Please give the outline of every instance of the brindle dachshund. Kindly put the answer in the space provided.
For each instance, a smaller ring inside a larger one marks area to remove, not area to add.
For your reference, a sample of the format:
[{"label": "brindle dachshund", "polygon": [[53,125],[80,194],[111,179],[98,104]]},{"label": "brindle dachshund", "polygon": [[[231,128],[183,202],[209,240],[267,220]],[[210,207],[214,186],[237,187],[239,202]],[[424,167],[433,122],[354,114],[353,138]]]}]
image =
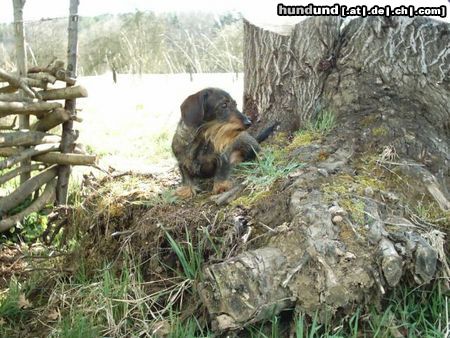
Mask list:
[{"label": "brindle dachshund", "polygon": [[251,124],[251,120],[237,109],[236,103],[227,92],[216,88],[206,88],[186,98],[181,105],[181,117],[172,142],[172,150],[177,159],[182,178],[182,186],[178,188],[176,194],[181,198],[189,198],[196,194],[198,179],[214,177],[213,195],[229,190],[232,186],[229,178],[231,166],[240,162],[253,159],[260,148],[258,143],[268,137],[273,130],[275,126],[266,129],[256,139],[245,131]]}]

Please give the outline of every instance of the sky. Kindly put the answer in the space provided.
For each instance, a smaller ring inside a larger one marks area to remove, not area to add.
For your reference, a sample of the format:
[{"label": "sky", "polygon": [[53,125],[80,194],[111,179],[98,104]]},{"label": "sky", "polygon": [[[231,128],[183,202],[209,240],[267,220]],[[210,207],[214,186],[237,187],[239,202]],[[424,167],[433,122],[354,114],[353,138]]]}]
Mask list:
[{"label": "sky", "polygon": [[[306,5],[310,3],[317,5],[333,5],[337,3],[352,6],[365,4],[369,6],[378,5],[395,5],[434,6],[447,5],[447,18],[443,20],[450,23],[450,0],[372,0],[366,1],[350,0],[261,0],[257,2],[248,0],[127,0],[80,0],[79,12],[80,16],[93,16],[108,13],[112,14],[133,12],[137,9],[143,11],[152,10],[156,12],[179,11],[207,11],[211,12],[238,11],[253,23],[263,27],[267,24],[274,25],[292,24],[301,21],[302,17],[281,17],[276,15],[276,8],[278,3],[289,5]],[[44,18],[67,17],[70,0],[26,0],[24,11],[24,20],[39,20]],[[12,0],[0,0],[0,22],[13,22],[13,11]]]},{"label": "sky", "polygon": [[[232,9],[237,7],[241,1],[231,0],[224,1],[202,0],[110,0],[80,0],[79,10],[79,14],[85,16],[93,16],[108,13],[114,14],[119,13],[133,12],[137,9],[142,10],[152,10],[156,12],[173,11],[206,10],[214,12],[221,12]],[[38,20],[42,18],[67,17],[70,0],[26,0],[24,11],[24,16],[25,20]],[[13,21],[13,11],[12,0],[0,0],[0,22],[9,22]]]}]

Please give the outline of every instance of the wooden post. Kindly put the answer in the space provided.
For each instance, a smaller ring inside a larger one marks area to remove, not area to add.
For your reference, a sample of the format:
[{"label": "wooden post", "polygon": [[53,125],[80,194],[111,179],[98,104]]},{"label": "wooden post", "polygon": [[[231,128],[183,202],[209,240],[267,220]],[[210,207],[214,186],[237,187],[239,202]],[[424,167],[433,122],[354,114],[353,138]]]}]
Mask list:
[{"label": "wooden post", "polygon": [[[26,77],[27,71],[27,58],[25,46],[24,28],[23,21],[23,10],[26,0],[13,0],[14,16],[14,24],[16,47],[16,54],[18,73],[18,78]],[[29,119],[29,115],[19,115],[19,129],[28,129],[30,124]],[[20,183],[22,184],[31,177],[30,172],[25,172],[20,175]],[[30,160],[25,160],[20,163],[21,166],[30,166]]]},{"label": "wooden post", "polygon": [[[77,68],[78,29],[78,12],[79,0],[70,0],[70,9],[68,29],[68,54],[67,69],[69,77],[76,78]],[[58,180],[56,196],[57,204],[66,204],[67,200],[69,180],[71,169],[67,164],[59,168]],[[74,132],[73,129],[73,120],[69,120],[63,123],[63,128],[61,146],[61,151],[64,153],[70,152],[73,145],[73,137],[71,137]],[[65,101],[65,109],[71,113],[74,117],[76,114],[76,99],[71,99]],[[74,85],[68,83],[67,87]]]}]

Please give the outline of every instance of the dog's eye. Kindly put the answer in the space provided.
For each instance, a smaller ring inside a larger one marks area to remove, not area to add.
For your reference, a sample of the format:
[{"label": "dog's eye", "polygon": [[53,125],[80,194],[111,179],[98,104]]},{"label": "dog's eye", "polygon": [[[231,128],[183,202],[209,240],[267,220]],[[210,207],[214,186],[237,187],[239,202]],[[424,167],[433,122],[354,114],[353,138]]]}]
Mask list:
[{"label": "dog's eye", "polygon": [[221,107],[223,108],[227,108],[228,107],[228,103],[226,102],[222,104]]}]

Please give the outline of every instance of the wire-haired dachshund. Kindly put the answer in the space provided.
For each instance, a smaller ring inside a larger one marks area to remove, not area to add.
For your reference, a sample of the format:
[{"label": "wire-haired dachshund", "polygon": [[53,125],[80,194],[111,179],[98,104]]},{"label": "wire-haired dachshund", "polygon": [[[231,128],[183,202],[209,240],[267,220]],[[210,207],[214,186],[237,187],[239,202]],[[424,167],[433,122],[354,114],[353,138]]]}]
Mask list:
[{"label": "wire-haired dachshund", "polygon": [[251,124],[251,120],[237,109],[236,103],[228,93],[220,89],[214,88],[206,88],[186,98],[181,105],[181,117],[172,142],[172,150],[177,160],[182,177],[182,185],[175,193],[181,198],[188,198],[196,194],[197,183],[199,179],[214,177],[213,193],[217,194],[229,190],[232,186],[229,178],[231,166],[240,162],[253,159],[260,148],[258,142],[267,137],[271,131],[262,134],[256,139],[245,131]]}]

